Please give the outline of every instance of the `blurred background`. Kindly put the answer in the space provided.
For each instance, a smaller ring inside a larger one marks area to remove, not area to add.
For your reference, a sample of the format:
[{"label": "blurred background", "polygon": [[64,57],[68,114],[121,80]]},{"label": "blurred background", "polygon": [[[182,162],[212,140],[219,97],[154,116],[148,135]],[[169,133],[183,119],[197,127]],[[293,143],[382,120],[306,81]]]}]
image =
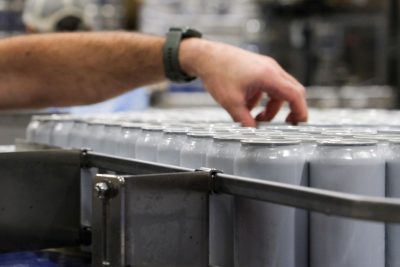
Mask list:
[{"label": "blurred background", "polygon": [[[289,72],[307,87],[308,101],[311,107],[328,108],[344,107],[349,108],[383,108],[388,109],[400,107],[399,50],[398,42],[399,28],[399,0],[76,0],[82,4],[85,24],[90,30],[101,31],[122,29],[160,35],[165,35],[170,26],[191,26],[203,32],[206,38],[221,41],[274,57]],[[196,81],[185,85],[165,84],[146,89],[149,100],[146,104],[160,107],[181,106],[202,106],[215,105],[212,99],[205,93],[200,82]],[[0,0],[0,34],[2,38],[25,33],[26,29],[22,19],[25,0]]]}]

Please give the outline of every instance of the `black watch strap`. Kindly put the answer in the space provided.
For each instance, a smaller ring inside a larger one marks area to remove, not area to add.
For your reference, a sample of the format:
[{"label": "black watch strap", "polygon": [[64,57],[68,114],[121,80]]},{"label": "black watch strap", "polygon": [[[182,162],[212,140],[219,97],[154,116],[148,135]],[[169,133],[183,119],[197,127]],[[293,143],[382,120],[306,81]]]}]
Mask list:
[{"label": "black watch strap", "polygon": [[188,82],[197,78],[188,75],[184,72],[180,66],[179,59],[179,50],[180,44],[183,39],[190,38],[201,38],[202,34],[194,29],[188,28],[171,28],[167,34],[166,40],[165,44],[163,48],[163,60],[165,73],[166,77],[172,81],[177,82]]}]

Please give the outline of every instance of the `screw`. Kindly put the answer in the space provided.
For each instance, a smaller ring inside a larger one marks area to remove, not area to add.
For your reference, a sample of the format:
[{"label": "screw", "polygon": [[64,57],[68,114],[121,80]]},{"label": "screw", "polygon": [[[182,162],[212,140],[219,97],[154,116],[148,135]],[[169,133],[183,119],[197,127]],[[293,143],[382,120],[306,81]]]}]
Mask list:
[{"label": "screw", "polygon": [[102,199],[106,198],[106,196],[110,190],[110,189],[107,183],[105,182],[100,182],[95,185],[95,189],[98,198]]}]

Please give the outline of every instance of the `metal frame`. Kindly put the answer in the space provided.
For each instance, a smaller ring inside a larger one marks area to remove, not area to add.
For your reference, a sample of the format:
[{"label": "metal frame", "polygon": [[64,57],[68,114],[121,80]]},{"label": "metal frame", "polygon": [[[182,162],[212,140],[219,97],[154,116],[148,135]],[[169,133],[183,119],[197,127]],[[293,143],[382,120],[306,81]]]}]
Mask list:
[{"label": "metal frame", "polygon": [[99,168],[116,174],[98,174],[94,179],[93,193],[92,241],[93,266],[179,266],[192,267],[208,266],[208,207],[209,195],[222,193],[280,204],[329,214],[361,219],[400,223],[400,200],[362,196],[227,175],[211,170],[204,169],[198,171],[142,161],[119,158],[86,151],[70,150],[48,150],[24,152],[0,153],[0,237],[0,250],[36,249],[59,246],[68,246],[82,244],[80,218],[80,168]]}]

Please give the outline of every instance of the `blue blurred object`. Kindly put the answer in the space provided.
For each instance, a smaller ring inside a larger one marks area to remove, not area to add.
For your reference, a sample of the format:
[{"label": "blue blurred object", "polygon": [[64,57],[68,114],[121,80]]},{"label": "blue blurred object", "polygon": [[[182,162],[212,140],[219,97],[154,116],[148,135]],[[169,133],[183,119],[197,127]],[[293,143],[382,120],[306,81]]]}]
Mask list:
[{"label": "blue blurred object", "polygon": [[103,102],[95,104],[82,106],[77,106],[65,108],[51,108],[47,110],[50,112],[65,112],[74,114],[97,113],[104,113],[125,112],[130,111],[143,110],[149,107],[149,100],[150,98],[148,90],[144,88],[139,88],[141,89],[136,89],[119,96]]},{"label": "blue blurred object", "polygon": [[14,253],[10,253],[0,254],[0,267],[89,267],[91,263],[88,263],[86,258],[75,256],[69,256],[61,253],[51,252],[18,252]]}]

